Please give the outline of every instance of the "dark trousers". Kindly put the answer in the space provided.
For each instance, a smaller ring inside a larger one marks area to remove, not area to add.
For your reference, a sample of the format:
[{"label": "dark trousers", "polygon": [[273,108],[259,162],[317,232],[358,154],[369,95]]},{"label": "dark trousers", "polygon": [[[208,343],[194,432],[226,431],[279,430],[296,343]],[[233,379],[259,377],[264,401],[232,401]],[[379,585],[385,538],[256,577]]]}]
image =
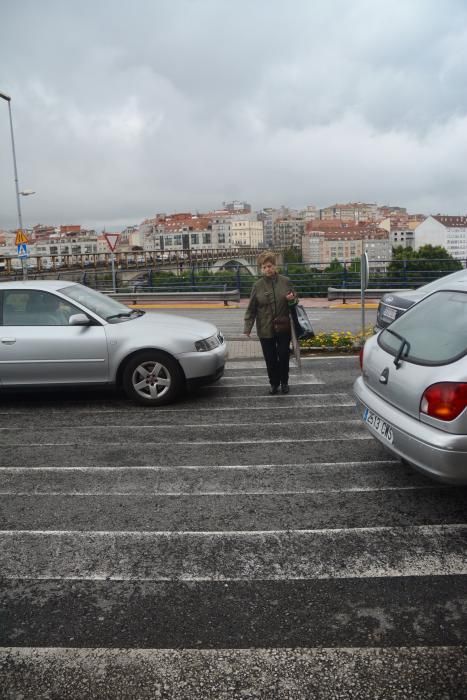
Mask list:
[{"label": "dark trousers", "polygon": [[261,345],[266,364],[269,379],[271,386],[278,386],[281,384],[288,384],[289,372],[289,348],[291,337],[288,333],[275,334],[272,338],[260,338]]}]

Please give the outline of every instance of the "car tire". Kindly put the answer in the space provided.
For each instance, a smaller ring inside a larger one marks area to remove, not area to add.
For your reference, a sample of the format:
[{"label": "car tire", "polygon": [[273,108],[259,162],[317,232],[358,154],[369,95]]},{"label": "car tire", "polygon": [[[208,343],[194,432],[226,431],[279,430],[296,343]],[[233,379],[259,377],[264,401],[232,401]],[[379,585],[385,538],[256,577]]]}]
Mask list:
[{"label": "car tire", "polygon": [[137,353],[129,360],[124,369],[122,379],[123,389],[128,398],[141,405],[155,406],[164,405],[174,401],[184,388],[184,377],[180,367],[173,357],[161,351],[153,350],[148,350]]}]

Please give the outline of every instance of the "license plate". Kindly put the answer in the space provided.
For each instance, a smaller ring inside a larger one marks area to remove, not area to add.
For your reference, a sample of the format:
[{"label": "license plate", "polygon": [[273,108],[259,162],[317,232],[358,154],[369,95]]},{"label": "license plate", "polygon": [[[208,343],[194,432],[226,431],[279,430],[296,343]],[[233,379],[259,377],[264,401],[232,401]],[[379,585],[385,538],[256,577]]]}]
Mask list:
[{"label": "license plate", "polygon": [[363,414],[363,419],[373,430],[386,439],[389,443],[393,443],[393,430],[391,425],[384,421],[381,417],[376,414],[372,412],[366,407]]},{"label": "license plate", "polygon": [[396,318],[397,313],[396,309],[389,307],[384,307],[383,310],[383,316],[384,316],[393,320]]}]

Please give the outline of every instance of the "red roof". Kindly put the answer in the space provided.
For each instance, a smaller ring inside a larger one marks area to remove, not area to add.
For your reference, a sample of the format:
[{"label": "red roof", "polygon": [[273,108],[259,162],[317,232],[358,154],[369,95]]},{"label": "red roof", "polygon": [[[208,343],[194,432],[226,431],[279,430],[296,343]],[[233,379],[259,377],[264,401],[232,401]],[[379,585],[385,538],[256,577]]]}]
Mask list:
[{"label": "red roof", "polygon": [[448,216],[438,214],[433,216],[434,219],[445,226],[451,228],[455,228],[457,227],[462,228],[467,226],[467,216]]}]

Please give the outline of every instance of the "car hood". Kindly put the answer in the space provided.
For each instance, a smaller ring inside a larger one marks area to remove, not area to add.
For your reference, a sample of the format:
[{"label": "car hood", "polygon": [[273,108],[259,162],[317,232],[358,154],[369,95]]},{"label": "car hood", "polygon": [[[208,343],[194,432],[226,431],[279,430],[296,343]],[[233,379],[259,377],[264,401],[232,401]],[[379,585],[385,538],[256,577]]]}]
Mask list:
[{"label": "car hood", "polygon": [[391,294],[385,294],[381,300],[383,304],[387,304],[401,309],[407,309],[424,297],[426,295],[418,289],[416,290],[408,290],[402,294],[393,293]]},{"label": "car hood", "polygon": [[131,321],[138,330],[146,329],[152,331],[156,330],[164,332],[168,334],[174,334],[195,340],[205,339],[218,332],[217,327],[209,322],[172,314],[160,313],[150,313],[146,312],[143,316],[136,318]]}]

